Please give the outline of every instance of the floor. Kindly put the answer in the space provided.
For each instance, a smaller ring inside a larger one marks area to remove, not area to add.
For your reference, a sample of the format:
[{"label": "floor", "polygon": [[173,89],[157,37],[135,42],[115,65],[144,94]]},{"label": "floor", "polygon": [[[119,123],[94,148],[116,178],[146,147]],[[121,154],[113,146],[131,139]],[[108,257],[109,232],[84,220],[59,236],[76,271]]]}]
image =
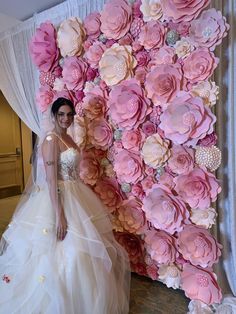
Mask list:
[{"label": "floor", "polygon": [[[133,274],[132,275],[131,286],[130,309],[130,314],[183,314],[187,313],[187,309],[189,300],[185,297],[183,292],[179,290],[168,289],[166,286],[161,283],[156,281],[152,281],[151,279]],[[4,199],[0,199],[0,236],[7,225],[18,202],[19,198],[17,195],[13,197]]]}]

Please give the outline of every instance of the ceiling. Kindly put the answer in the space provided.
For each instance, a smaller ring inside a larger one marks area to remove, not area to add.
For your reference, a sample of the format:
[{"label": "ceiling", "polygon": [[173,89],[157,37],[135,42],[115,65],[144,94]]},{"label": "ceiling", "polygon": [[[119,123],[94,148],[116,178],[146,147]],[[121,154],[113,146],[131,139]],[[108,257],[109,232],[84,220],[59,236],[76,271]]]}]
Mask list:
[{"label": "ceiling", "polygon": [[35,14],[50,8],[64,1],[65,0],[0,0],[0,13],[1,13],[15,19],[23,21],[31,17]]}]

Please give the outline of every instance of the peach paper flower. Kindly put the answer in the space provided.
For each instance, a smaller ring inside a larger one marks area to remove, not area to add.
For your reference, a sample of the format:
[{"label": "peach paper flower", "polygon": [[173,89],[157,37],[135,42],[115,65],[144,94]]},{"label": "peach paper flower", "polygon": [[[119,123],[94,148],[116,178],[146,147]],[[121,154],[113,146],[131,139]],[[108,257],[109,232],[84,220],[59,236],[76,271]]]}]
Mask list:
[{"label": "peach paper flower", "polygon": [[85,31],[82,25],[82,21],[79,18],[75,17],[71,17],[60,24],[57,34],[57,43],[60,50],[61,54],[63,57],[67,56],[71,57],[72,56],[79,56],[82,54],[83,50],[83,43],[85,39]]},{"label": "peach paper flower", "polygon": [[104,115],[106,111],[106,103],[105,96],[102,90],[98,87],[95,87],[90,89],[84,96],[82,106],[84,111],[87,118],[92,120],[99,117],[104,116]]},{"label": "peach paper flower", "polygon": [[218,98],[219,92],[219,87],[212,81],[202,81],[192,87],[191,91],[190,91],[193,96],[198,96],[202,98],[203,100],[205,105],[211,107],[216,104]]},{"label": "peach paper flower", "polygon": [[180,287],[181,272],[174,264],[172,265],[161,265],[159,266],[158,275],[159,280],[163,282],[168,288],[179,289]]},{"label": "peach paper flower", "polygon": [[161,19],[163,14],[162,9],[162,7],[160,3],[160,0],[142,0],[141,3],[140,9],[143,14],[143,19],[145,22],[153,20],[159,20]]},{"label": "peach paper flower", "polygon": [[132,7],[124,0],[110,0],[104,5],[103,10],[101,13],[100,22],[101,20],[101,30],[108,39],[115,39],[115,40],[119,39],[125,35],[128,32],[131,25],[132,19]]},{"label": "peach paper flower", "polygon": [[196,267],[189,264],[183,264],[183,271],[181,275],[181,283],[182,281],[181,288],[185,291],[185,295],[189,298],[193,300],[199,300],[207,304],[220,303],[222,296],[221,290],[217,283],[217,279],[216,275],[208,270],[201,269],[200,267]]},{"label": "peach paper flower", "polygon": [[103,118],[93,119],[89,124],[88,127],[88,135],[89,141],[95,148],[99,148],[103,150],[107,150],[110,145],[112,144],[113,133],[111,127],[107,121]]},{"label": "peach paper flower", "polygon": [[80,177],[81,179],[85,184],[94,185],[100,176],[101,174],[100,164],[99,163],[95,156],[91,153],[87,152],[84,152],[80,161],[79,170],[80,168]]}]

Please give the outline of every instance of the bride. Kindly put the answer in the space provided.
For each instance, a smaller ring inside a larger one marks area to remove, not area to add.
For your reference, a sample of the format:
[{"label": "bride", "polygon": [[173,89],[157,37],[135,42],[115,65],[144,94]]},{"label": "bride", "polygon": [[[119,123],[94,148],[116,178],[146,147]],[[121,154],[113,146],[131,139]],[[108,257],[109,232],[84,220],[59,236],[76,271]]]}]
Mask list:
[{"label": "bride", "polygon": [[52,104],[51,113],[55,122],[54,129],[46,135],[40,146],[39,154],[42,158],[44,167],[40,170],[40,176],[44,178],[26,200],[20,204],[1,240],[0,272],[1,276],[0,287],[0,313],[49,314],[127,314],[129,309],[129,291],[130,275],[128,257],[123,248],[116,242],[112,233],[112,227],[106,210],[95,194],[79,180],[77,173],[77,167],[79,159],[79,149],[67,132],[73,121],[75,112],[73,104],[67,99],[59,98]]}]

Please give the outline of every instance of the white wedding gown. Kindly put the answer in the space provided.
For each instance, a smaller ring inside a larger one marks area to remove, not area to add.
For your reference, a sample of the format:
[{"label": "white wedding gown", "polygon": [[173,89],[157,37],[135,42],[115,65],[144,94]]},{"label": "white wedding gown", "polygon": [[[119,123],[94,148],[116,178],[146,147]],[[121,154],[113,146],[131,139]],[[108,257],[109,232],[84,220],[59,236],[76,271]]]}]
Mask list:
[{"label": "white wedding gown", "polygon": [[68,224],[68,231],[64,240],[59,242],[56,238],[55,221],[55,211],[51,203],[48,186],[44,185],[36,192],[31,194],[29,198],[22,206],[19,212],[15,214],[11,223],[3,235],[2,241],[5,245],[0,257],[0,314],[126,314],[129,310],[129,291],[130,275],[128,257],[123,248],[116,242],[112,233],[112,227],[106,210],[96,195],[71,172],[72,167],[77,163],[78,153],[74,148],[69,148],[60,154],[59,163],[59,174],[61,179],[58,183],[61,198]]}]

